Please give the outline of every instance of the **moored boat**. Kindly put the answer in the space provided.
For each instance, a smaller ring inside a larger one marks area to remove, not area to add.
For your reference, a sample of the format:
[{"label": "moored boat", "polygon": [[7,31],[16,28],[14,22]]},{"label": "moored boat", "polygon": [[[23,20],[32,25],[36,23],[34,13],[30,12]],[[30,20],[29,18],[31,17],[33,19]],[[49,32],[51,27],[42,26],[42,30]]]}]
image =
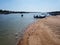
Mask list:
[{"label": "moored boat", "polygon": [[36,15],[36,17],[34,14],[34,18],[45,18],[47,16],[43,15],[44,16],[40,15],[41,16]]}]

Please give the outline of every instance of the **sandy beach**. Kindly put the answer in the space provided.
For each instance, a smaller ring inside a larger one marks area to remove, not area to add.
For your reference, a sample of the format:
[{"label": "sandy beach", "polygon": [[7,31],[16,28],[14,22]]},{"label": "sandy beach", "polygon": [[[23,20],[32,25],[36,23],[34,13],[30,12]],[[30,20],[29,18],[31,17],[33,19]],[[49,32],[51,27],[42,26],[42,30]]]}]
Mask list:
[{"label": "sandy beach", "polygon": [[60,45],[60,16],[59,15],[57,16],[52,16],[44,18],[45,19],[40,19],[27,27],[27,29],[26,29],[24,34],[22,38],[22,39],[19,40],[17,45]]}]

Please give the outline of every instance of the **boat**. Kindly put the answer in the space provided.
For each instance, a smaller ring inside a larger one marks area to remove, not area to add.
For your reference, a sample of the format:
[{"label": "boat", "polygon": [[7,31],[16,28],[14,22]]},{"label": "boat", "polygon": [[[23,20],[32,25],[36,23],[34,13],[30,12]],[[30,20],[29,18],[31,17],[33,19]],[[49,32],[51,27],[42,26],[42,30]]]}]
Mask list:
[{"label": "boat", "polygon": [[20,16],[23,17],[23,14]]},{"label": "boat", "polygon": [[40,15],[39,16],[37,15],[35,16],[34,14],[34,18],[45,18],[47,16],[43,15],[44,16]]}]

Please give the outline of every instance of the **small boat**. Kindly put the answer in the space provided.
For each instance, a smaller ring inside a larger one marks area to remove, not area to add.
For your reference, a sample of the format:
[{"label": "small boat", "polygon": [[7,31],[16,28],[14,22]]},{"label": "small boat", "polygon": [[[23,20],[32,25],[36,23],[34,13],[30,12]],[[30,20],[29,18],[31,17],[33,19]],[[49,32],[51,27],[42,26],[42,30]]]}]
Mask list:
[{"label": "small boat", "polygon": [[20,16],[23,17],[23,14]]},{"label": "small boat", "polygon": [[47,16],[44,15],[43,17],[42,15],[40,16],[36,15],[36,17],[34,14],[34,18],[45,18]]},{"label": "small boat", "polygon": [[23,14],[20,16],[23,17]]}]

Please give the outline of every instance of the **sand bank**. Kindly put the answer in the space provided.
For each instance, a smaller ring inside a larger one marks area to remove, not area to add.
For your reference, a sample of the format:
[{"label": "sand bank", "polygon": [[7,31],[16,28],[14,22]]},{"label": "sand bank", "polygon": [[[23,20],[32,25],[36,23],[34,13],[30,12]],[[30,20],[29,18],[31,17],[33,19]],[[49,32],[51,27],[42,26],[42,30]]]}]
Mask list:
[{"label": "sand bank", "polygon": [[30,25],[26,30],[24,34],[24,35],[21,40],[20,39],[17,45],[60,45],[60,16],[50,16],[52,17],[43,18],[45,19],[40,19],[36,22]]}]

